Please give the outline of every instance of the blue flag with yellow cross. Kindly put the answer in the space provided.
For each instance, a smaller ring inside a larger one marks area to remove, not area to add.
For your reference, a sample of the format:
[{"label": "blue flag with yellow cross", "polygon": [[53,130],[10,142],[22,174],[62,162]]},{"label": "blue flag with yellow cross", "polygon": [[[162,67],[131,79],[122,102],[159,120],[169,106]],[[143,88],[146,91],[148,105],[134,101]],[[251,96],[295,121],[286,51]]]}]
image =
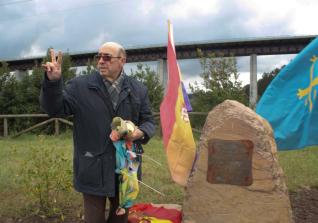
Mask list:
[{"label": "blue flag with yellow cross", "polygon": [[286,66],[280,71],[267,88],[256,107],[256,112],[270,123],[273,129],[276,142],[279,150],[285,150],[298,149],[314,145],[318,145],[318,108],[317,99],[318,77],[318,37],[307,46]]}]

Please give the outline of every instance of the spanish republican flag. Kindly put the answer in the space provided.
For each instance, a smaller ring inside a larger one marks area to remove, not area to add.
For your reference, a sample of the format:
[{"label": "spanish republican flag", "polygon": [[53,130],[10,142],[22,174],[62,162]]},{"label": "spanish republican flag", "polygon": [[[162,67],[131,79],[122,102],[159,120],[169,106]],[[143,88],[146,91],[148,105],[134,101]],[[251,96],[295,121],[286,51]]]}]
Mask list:
[{"label": "spanish republican flag", "polygon": [[173,38],[172,24],[168,23],[169,28],[168,35],[167,58],[168,82],[165,96],[160,106],[160,116],[164,145],[167,156],[168,163],[171,175],[173,180],[180,185],[185,186],[189,177],[195,157],[196,152],[196,148],[189,119],[188,113],[185,102],[182,88],[181,75],[179,67],[177,63],[176,53]]}]

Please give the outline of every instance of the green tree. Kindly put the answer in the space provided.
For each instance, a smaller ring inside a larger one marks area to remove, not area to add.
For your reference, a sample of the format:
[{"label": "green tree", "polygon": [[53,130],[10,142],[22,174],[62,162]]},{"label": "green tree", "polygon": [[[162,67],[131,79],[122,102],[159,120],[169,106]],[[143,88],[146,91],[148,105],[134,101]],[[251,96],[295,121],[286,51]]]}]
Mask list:
[{"label": "green tree", "polygon": [[18,86],[18,84],[16,78],[11,74],[10,73],[7,63],[3,62],[2,61],[2,65],[0,69],[0,113],[5,114],[9,114],[15,112],[17,109],[17,100],[16,93]]},{"label": "green tree", "polygon": [[[35,64],[31,73],[27,73],[20,81],[16,80],[15,75],[11,73],[6,63],[2,62],[0,65],[0,114],[23,114],[42,113],[39,103],[39,97],[41,86],[42,81],[44,76],[44,70],[41,65]],[[31,126],[40,121],[42,119],[26,118],[21,119],[9,119],[10,133],[15,132]],[[63,55],[62,73],[63,71],[63,81],[65,82],[76,76],[76,70],[72,66],[71,56],[67,53]],[[50,54],[48,49],[46,57],[44,57],[42,63],[46,63],[47,61],[51,61]],[[47,127],[47,132],[52,132],[53,127]],[[65,129],[63,126],[61,130]]]},{"label": "green tree", "polygon": [[[16,93],[18,89],[18,83],[14,75],[10,73],[6,63],[2,63],[2,67],[0,69],[0,114],[13,114],[17,112],[20,106],[24,106],[20,104]],[[11,131],[11,127],[15,128],[15,123],[13,119],[8,119],[8,124],[10,127]],[[2,126],[2,122],[0,122],[1,129],[3,129]]]},{"label": "green tree", "polygon": [[7,84],[10,77],[9,69],[8,68],[8,64],[5,62],[1,62],[0,73],[0,114],[2,114],[6,113],[6,108],[8,108],[4,105],[7,104],[7,101],[5,97],[5,94],[7,94],[7,91],[6,93],[4,92],[8,90],[6,87]]},{"label": "green tree", "polygon": [[198,50],[202,72],[200,75],[203,81],[200,85],[196,82],[192,86],[190,83],[190,88],[193,93],[192,100],[193,106],[195,111],[207,111],[211,110],[214,106],[222,102],[227,99],[237,100],[242,103],[247,104],[247,98],[243,90],[241,81],[239,79],[239,74],[237,70],[237,65],[236,58],[232,56],[230,57],[216,57],[216,54],[211,53],[206,56],[201,52],[203,51]]},{"label": "green tree", "polygon": [[9,77],[10,73],[9,74],[8,64],[5,62],[1,62],[0,71],[0,91],[1,93],[6,81]]},{"label": "green tree", "polygon": [[[273,70],[272,71],[263,73],[262,78],[257,81],[258,101],[260,99],[268,86],[271,82],[276,76],[285,66],[284,64],[282,67],[278,68],[276,68]],[[244,90],[249,97],[249,90],[250,84],[249,84],[245,86],[244,85]]]},{"label": "green tree", "polygon": [[89,59],[88,60],[86,65],[86,69],[81,72],[82,75],[85,75],[90,74],[94,71],[96,70],[96,62],[94,59],[93,61]]},{"label": "green tree", "polygon": [[[17,81],[17,88],[15,92],[16,98],[17,98],[16,103],[16,109],[14,113],[15,114],[25,114],[40,113],[39,105],[38,100],[39,91],[35,88],[35,84],[33,80],[33,75],[29,74],[27,74],[21,80]],[[11,119],[14,123],[10,126],[10,130],[20,131],[35,124],[37,120],[33,118],[18,118],[16,119]]]},{"label": "green tree", "polygon": [[28,114],[37,113],[41,113],[39,102],[39,95],[43,78],[44,69],[37,65],[33,67],[32,72],[24,77],[18,84],[19,84],[17,94],[19,98],[20,103],[25,105],[21,106],[18,113],[22,114],[25,113],[30,113]]},{"label": "green tree", "polygon": [[[242,87],[242,83],[239,79],[239,74],[237,70],[237,65],[236,58],[232,56],[228,57],[218,56],[212,53],[204,55],[202,51],[198,49],[198,54],[200,58],[200,62],[202,70],[200,77],[202,78],[202,82],[199,85],[196,81],[192,86],[190,83],[190,88],[192,92],[191,103],[194,111],[210,111],[213,107],[227,99],[236,100],[244,104],[248,103],[247,97]],[[201,127],[205,119],[201,117],[192,117],[192,125],[195,127]]]},{"label": "green tree", "polygon": [[259,79],[257,83],[258,91],[258,97],[260,98],[263,94],[265,91],[267,87],[280,71],[285,65],[280,68],[276,68],[270,72],[269,73],[265,73],[263,74],[261,79]]},{"label": "green tree", "polygon": [[137,65],[137,69],[135,72],[131,69],[131,76],[132,76],[143,83],[148,89],[148,93],[151,104],[153,111],[159,111],[160,104],[162,100],[163,96],[164,89],[155,71],[150,69],[150,68],[147,64],[144,68],[144,64],[139,64]]},{"label": "green tree", "polygon": [[72,63],[71,56],[67,53],[63,55],[62,71],[64,83],[73,78],[76,76],[76,68],[72,68],[73,64]]}]

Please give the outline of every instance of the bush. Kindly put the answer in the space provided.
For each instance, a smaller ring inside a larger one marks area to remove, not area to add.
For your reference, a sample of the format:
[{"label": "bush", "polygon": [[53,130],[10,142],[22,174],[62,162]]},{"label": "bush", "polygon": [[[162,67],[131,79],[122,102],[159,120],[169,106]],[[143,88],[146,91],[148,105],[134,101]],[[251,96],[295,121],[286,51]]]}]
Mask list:
[{"label": "bush", "polygon": [[64,200],[62,200],[62,192],[69,193],[72,189],[72,184],[71,175],[72,177],[71,160],[62,149],[57,150],[56,146],[44,146],[44,136],[38,136],[38,146],[31,146],[25,160],[23,161],[19,180],[27,197],[29,198],[29,202],[28,207],[33,214],[49,217],[58,215],[63,219],[62,207],[58,204]]}]

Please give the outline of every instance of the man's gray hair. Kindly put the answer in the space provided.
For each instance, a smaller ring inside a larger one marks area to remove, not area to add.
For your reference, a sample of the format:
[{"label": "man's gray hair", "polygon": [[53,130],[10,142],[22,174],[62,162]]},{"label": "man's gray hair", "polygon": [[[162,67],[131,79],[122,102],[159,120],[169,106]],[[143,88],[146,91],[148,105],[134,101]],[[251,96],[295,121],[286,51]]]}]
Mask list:
[{"label": "man's gray hair", "polygon": [[108,42],[104,43],[101,47],[101,48],[104,47],[113,47],[117,49],[118,49],[118,57],[119,55],[126,58],[126,52],[123,46],[122,47],[119,43],[113,42]]}]

